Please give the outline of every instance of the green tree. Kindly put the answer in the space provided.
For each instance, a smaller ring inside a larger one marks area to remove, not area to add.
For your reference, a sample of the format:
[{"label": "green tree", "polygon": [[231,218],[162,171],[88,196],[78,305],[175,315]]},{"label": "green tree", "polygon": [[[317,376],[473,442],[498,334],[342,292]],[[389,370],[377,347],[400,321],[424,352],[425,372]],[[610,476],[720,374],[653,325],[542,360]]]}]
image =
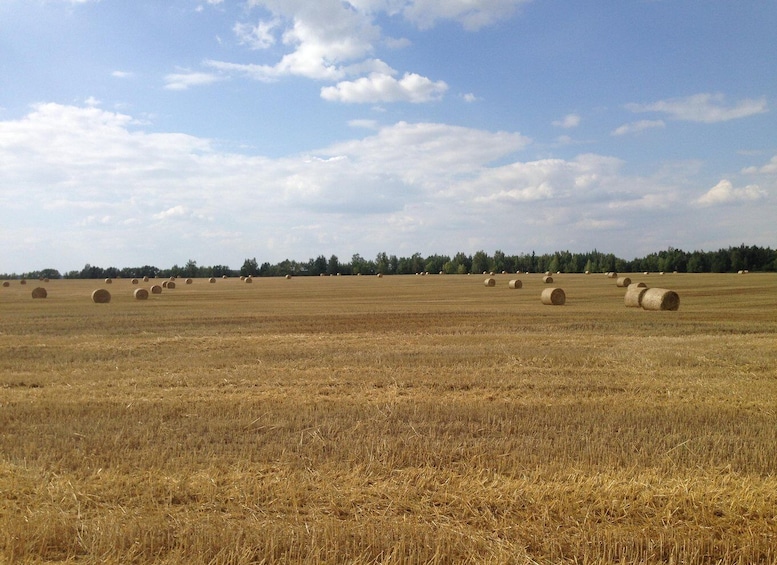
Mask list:
[{"label": "green tree", "polygon": [[338,257],[336,255],[332,255],[329,259],[327,265],[327,274],[332,275],[337,275],[340,271],[340,265]]},{"label": "green tree", "polygon": [[243,264],[240,269],[240,275],[245,277],[257,275],[259,272],[259,266],[257,261],[255,257],[251,259],[246,258]]}]

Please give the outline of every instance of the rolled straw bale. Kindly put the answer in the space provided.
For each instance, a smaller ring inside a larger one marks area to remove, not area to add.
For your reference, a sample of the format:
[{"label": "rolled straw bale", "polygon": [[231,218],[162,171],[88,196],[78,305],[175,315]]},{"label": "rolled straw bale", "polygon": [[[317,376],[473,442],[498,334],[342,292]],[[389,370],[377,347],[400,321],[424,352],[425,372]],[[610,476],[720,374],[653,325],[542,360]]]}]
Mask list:
[{"label": "rolled straw bale", "polygon": [[185,280],[185,284],[189,285],[194,283],[192,278],[188,278],[186,279]]},{"label": "rolled straw bale", "polygon": [[105,289],[97,289],[92,292],[91,297],[93,302],[100,304],[109,303],[111,299],[111,293]]},{"label": "rolled straw bale", "polygon": [[608,278],[617,278],[618,276],[617,272],[608,272],[607,275]]},{"label": "rolled straw bale", "polygon": [[176,283],[173,281],[168,281],[167,286],[166,288],[171,289],[175,289],[176,287]]},{"label": "rolled straw bale", "polygon": [[[285,274],[285,279],[287,279],[287,280],[292,278],[291,275],[287,274],[286,276]],[[358,274],[361,275],[361,273]]]},{"label": "rolled straw bale", "polygon": [[10,282],[8,281],[4,281],[2,285],[4,287],[8,287],[10,286]]},{"label": "rolled straw bale", "polygon": [[42,299],[47,297],[47,292],[45,288],[41,287],[36,287],[32,292],[32,298],[35,299]]},{"label": "rolled straw bale", "polygon": [[135,299],[138,300],[144,300],[148,299],[149,295],[149,292],[144,288],[136,288],[133,294]]},{"label": "rolled straw bale", "polygon": [[225,274],[223,274],[222,277],[222,279],[226,279],[229,277]]},{"label": "rolled straw bale", "polygon": [[553,278],[551,276],[547,275],[543,277],[543,283],[550,284],[554,283],[553,282]]},{"label": "rolled straw bale", "polygon": [[216,279],[214,277],[210,277],[212,278],[209,278],[209,283],[214,284],[216,283]]},{"label": "rolled straw bale", "polygon": [[151,294],[161,294],[163,289],[162,286],[158,285],[153,285],[150,290],[151,290]]},{"label": "rolled straw bale", "polygon": [[249,284],[253,282],[253,279],[250,277],[248,277],[244,279],[245,284],[246,283],[250,283]]},{"label": "rolled straw bale", "polygon": [[508,285],[510,289],[521,289],[522,287],[522,281],[515,279],[509,281]]},{"label": "rolled straw bale", "polygon": [[27,283],[28,282],[24,279],[21,279],[20,282],[21,285],[26,285]]},{"label": "rolled straw bale", "polygon": [[679,309],[680,301],[679,295],[675,291],[659,288],[651,288],[646,291],[642,298],[641,305],[643,309],[656,311],[660,310],[675,311]]},{"label": "rolled straw bale", "polygon": [[110,278],[106,278],[104,282],[107,284],[112,284],[112,279]]},{"label": "rolled straw bale", "polygon": [[553,274],[550,271],[546,271],[544,274],[544,276],[550,276]]},{"label": "rolled straw bale", "polygon": [[496,284],[496,280],[492,278],[488,278],[484,280],[484,285],[487,287],[494,287]]},{"label": "rolled straw bale", "polygon": [[379,278],[383,278],[383,274],[382,273],[378,273],[377,276]]},{"label": "rolled straw bale", "polygon": [[631,279],[628,277],[619,277],[616,281],[616,286],[621,288],[628,287],[631,283]]},{"label": "rolled straw bale", "polygon": [[170,281],[163,281],[162,283],[162,287],[165,288],[167,288]]},{"label": "rolled straw bale", "polygon": [[541,298],[542,303],[546,305],[565,305],[565,292],[560,288],[547,288],[542,291]]},{"label": "rolled straw bale", "polygon": [[143,279],[144,282],[149,282],[149,278],[148,276],[144,276]]},{"label": "rolled straw bale", "polygon": [[133,278],[131,281],[132,284],[135,285],[139,284],[139,280],[137,278]]},{"label": "rolled straw bale", "polygon": [[624,303],[626,307],[639,307],[642,305],[643,295],[647,292],[647,288],[643,286],[639,286],[636,284],[631,284],[628,288],[624,297]]}]

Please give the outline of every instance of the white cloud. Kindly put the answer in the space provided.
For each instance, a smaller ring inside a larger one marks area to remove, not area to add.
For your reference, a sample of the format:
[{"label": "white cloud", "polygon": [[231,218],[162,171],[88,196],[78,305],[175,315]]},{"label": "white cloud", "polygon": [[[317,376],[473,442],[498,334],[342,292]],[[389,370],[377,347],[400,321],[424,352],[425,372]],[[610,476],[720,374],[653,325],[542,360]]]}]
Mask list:
[{"label": "white cloud", "polygon": [[130,78],[134,77],[134,73],[126,71],[116,70],[111,73],[111,75],[115,78],[123,79]]},{"label": "white cloud", "polygon": [[418,103],[427,102],[440,99],[447,90],[448,86],[445,82],[441,81],[434,82],[427,78],[413,73],[406,73],[399,81],[390,75],[379,73],[373,73],[368,76],[360,78],[354,81],[343,81],[334,86],[321,88],[321,97],[326,100],[350,103],[405,102]]},{"label": "white cloud", "polygon": [[642,120],[622,125],[611,132],[611,135],[618,136],[641,132],[650,129],[661,128],[665,128],[665,122],[661,120]]},{"label": "white cloud", "polygon": [[185,90],[193,86],[197,86],[208,85],[223,80],[223,77],[210,73],[196,72],[180,73],[170,74],[165,77],[165,88],[171,90]]},{"label": "white cloud", "polygon": [[727,179],[723,179],[695,202],[701,206],[711,206],[735,203],[739,202],[754,201],[763,199],[767,196],[766,191],[762,190],[758,185],[749,185],[742,188],[734,188],[731,182]]},{"label": "white cloud", "polygon": [[553,124],[554,126],[569,129],[578,127],[581,121],[581,117],[576,114],[568,114],[561,120],[554,121]]},{"label": "white cloud", "polygon": [[677,120],[708,123],[722,122],[756,115],[767,111],[767,103],[765,97],[757,99],[744,99],[732,106],[725,106],[725,96],[721,93],[716,94],[703,93],[681,98],[668,99],[646,104],[630,103],[625,107],[634,113],[654,112],[667,114],[672,118]]},{"label": "white cloud", "polygon": [[743,174],[777,174],[777,156],[773,156],[767,164],[761,167],[748,167],[743,170]]},{"label": "white cloud", "polygon": [[233,31],[238,38],[241,44],[247,45],[252,49],[267,49],[276,43],[276,39],[273,30],[279,26],[278,20],[273,20],[269,21],[261,21],[254,25],[239,22],[234,25]]},{"label": "white cloud", "polygon": [[471,103],[478,101],[480,99],[473,93],[468,93],[463,95],[464,102]]},{"label": "white cloud", "polygon": [[465,29],[473,31],[492,24],[513,14],[518,6],[527,3],[531,0],[448,0],[444,1],[434,0],[408,0],[402,3],[401,12],[406,19],[422,28],[429,28],[441,20],[452,20],[461,23]]}]

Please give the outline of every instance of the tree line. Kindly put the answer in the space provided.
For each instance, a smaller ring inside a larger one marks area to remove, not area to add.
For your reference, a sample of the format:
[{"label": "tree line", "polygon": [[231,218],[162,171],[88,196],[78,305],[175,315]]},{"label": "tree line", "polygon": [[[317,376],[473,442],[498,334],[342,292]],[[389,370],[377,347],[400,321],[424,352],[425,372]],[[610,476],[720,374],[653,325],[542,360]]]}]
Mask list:
[{"label": "tree line", "polygon": [[206,277],[243,276],[266,277],[292,275],[296,276],[394,274],[438,273],[453,274],[476,274],[486,272],[562,272],[567,273],[642,272],[646,271],[655,272],[722,273],[744,271],[777,271],[777,252],[768,247],[742,245],[716,251],[684,251],[673,247],[632,260],[626,260],[595,250],[583,253],[560,251],[538,255],[534,253],[510,255],[498,250],[491,255],[482,250],[470,255],[460,252],[452,256],[437,254],[424,257],[418,252],[407,258],[381,252],[373,259],[367,259],[356,253],[347,261],[342,261],[334,254],[328,258],[323,255],[305,261],[285,260],[275,264],[267,262],[259,263],[256,258],[246,258],[239,269],[233,269],[225,265],[201,266],[194,260],[165,269],[149,265],[119,268],[111,267],[103,268],[87,264],[82,269],[61,273],[55,269],[46,269],[19,274],[0,274],[0,278],[57,278],[78,279],[150,277]]}]

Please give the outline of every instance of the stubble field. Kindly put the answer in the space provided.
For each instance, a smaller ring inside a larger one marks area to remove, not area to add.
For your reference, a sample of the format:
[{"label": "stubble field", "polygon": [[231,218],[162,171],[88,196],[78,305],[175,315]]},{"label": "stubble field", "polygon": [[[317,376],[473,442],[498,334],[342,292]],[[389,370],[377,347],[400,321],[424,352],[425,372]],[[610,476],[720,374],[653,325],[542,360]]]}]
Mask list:
[{"label": "stubble field", "polygon": [[[541,275],[498,275],[495,288],[485,288],[482,276],[305,277],[182,283],[144,301],[133,300],[131,281],[50,281],[46,300],[29,297],[37,281],[0,288],[0,563],[711,563],[777,563],[777,274],[629,276],[634,280],[679,292],[680,311],[651,312],[623,307],[624,290],[602,274],[554,276],[568,298],[565,306],[541,305]],[[114,295],[110,304],[92,304],[90,292],[105,287]],[[511,277],[523,280],[523,289],[508,289]]]}]

